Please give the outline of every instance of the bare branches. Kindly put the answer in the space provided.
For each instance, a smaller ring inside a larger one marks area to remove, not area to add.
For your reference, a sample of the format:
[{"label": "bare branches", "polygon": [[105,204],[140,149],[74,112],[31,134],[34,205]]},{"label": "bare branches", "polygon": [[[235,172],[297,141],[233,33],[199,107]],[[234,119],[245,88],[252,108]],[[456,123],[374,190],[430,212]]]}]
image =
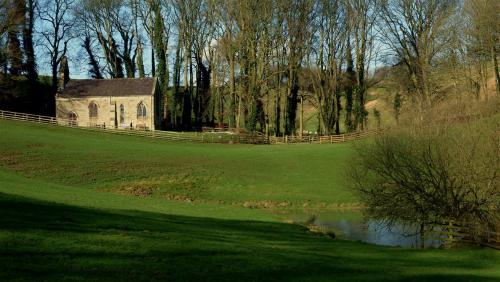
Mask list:
[{"label": "bare branches", "polygon": [[66,56],[68,43],[68,42],[75,37],[72,31],[75,21],[72,17],[72,10],[76,0],[45,0],[37,8],[38,17],[42,20],[43,24],[40,33],[44,40],[43,45],[49,57],[50,61],[52,78],[52,89],[56,89],[58,80],[57,75],[60,62]]},{"label": "bare branches", "polygon": [[379,27],[383,35],[384,43],[391,49],[397,61],[405,64],[409,75],[416,91],[417,98],[422,107],[426,107],[430,106],[436,91],[431,81],[431,68],[437,55],[443,51],[443,46],[445,46],[447,33],[445,27],[456,6],[456,1],[452,0],[445,1],[384,1],[381,6],[381,11],[380,16],[383,22]]},{"label": "bare branches", "polygon": [[[453,220],[460,222],[478,222],[488,225],[497,225],[500,219],[497,211],[500,204],[500,194],[498,187],[500,180],[498,173],[500,164],[499,139],[495,131],[498,125],[493,121],[472,120],[461,124],[454,124],[453,128],[448,128],[445,123],[429,127],[413,118],[410,124],[379,137],[372,143],[358,144],[358,159],[349,168],[349,181],[366,204],[370,215],[384,219],[389,223],[405,221],[422,224],[441,223]],[[451,115],[455,115],[460,106],[448,109],[454,111]],[[444,115],[442,110],[434,114]]]}]

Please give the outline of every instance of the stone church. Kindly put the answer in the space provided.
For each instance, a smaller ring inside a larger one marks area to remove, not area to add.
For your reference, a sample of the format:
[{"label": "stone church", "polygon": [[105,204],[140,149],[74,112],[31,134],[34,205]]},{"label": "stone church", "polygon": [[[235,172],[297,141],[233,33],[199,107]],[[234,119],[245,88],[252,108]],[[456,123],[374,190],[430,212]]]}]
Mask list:
[{"label": "stone church", "polygon": [[77,126],[111,128],[134,129],[154,130],[160,126],[159,89],[157,78],[134,78],[112,79],[93,79],[69,80],[69,75],[67,75],[68,79],[61,78],[62,82],[56,95],[56,116],[60,122],[67,122]]}]

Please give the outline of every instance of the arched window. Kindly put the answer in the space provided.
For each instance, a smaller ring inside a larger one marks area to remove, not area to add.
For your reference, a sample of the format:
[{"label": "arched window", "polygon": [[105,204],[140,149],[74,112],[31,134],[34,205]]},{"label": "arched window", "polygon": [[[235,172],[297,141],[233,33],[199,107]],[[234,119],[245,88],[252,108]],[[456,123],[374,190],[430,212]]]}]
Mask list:
[{"label": "arched window", "polygon": [[140,102],[137,107],[137,117],[140,118],[145,118],[147,115],[147,111],[145,106],[143,102]]},{"label": "arched window", "polygon": [[121,104],[120,107],[120,124],[126,123],[125,122],[125,112],[123,104]]},{"label": "arched window", "polygon": [[95,102],[91,102],[89,105],[89,118],[97,118],[98,116],[98,107],[96,103]]},{"label": "arched window", "polygon": [[77,124],[77,120],[78,118],[75,112],[70,112],[68,115],[69,125],[72,126],[76,126]]}]

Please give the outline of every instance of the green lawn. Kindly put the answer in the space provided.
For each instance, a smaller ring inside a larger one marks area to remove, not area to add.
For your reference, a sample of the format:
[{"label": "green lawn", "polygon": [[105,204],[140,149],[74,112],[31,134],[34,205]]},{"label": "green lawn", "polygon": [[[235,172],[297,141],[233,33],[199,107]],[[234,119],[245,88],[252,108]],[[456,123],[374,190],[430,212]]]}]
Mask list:
[{"label": "green lawn", "polygon": [[[351,152],[348,146],[275,146],[203,145],[171,144],[152,140],[89,132],[78,130],[30,125],[0,120],[0,281],[15,280],[33,281],[86,280],[258,281],[280,280],[285,281],[500,281],[500,252],[488,249],[434,250],[416,250],[385,247],[332,239],[310,233],[301,226],[281,223],[283,216],[279,209],[291,209],[307,202],[320,206],[324,203],[352,203],[354,199],[341,183],[341,169]],[[240,204],[246,201],[293,201],[292,207],[275,207],[271,209],[247,208]],[[183,195],[192,199],[169,200],[170,195]]]},{"label": "green lawn", "polygon": [[79,130],[13,123],[0,120],[0,133],[2,137],[0,141],[0,165],[25,176],[48,180],[54,183],[70,185],[125,194],[148,195],[154,197],[217,203],[257,205],[302,207],[304,205],[333,206],[354,201],[352,194],[345,188],[341,180],[345,163],[351,152],[348,145],[311,146],[307,145],[285,146],[168,144],[163,141],[96,133]]}]

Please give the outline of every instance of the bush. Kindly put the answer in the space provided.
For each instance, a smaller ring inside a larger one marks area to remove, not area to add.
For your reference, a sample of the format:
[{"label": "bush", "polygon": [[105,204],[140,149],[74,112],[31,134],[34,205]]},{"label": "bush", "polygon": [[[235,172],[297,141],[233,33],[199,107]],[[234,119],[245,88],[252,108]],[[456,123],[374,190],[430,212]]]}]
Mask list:
[{"label": "bush", "polygon": [[[424,119],[419,118],[407,119],[405,125],[376,138],[372,141],[356,145],[357,156],[348,171],[348,182],[355,190],[366,207],[366,215],[386,221],[389,226],[395,223],[419,224],[422,237],[426,225],[445,223],[449,221],[474,223],[496,229],[500,220],[499,214],[500,202],[500,141],[498,112],[488,116],[469,115],[477,118],[445,119],[452,122],[434,122],[445,116],[442,110],[440,115],[431,112],[426,114]],[[460,116],[468,111],[459,111]],[[433,123],[425,121],[431,119]]]}]

